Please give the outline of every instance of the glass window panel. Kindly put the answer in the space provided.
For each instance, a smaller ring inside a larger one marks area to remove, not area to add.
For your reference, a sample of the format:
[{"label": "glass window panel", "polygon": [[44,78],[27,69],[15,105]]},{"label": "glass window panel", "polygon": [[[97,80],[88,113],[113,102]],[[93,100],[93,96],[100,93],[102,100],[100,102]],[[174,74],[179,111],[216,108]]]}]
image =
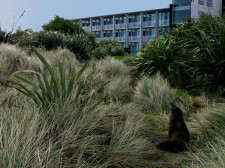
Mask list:
[{"label": "glass window panel", "polygon": [[192,0],[174,0],[174,6],[176,7],[183,6],[187,6],[191,5]]},{"label": "glass window panel", "polygon": [[181,21],[188,19],[186,18],[190,18],[191,12],[190,8],[189,10],[184,10],[176,11],[174,12],[174,16],[173,21],[176,23],[178,23],[183,22]]}]

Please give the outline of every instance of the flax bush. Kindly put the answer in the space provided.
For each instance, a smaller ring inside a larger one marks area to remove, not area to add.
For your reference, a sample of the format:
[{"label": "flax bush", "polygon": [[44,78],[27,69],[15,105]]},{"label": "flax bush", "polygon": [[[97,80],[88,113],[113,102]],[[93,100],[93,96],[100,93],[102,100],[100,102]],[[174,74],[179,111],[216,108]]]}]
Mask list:
[{"label": "flax bush", "polygon": [[159,38],[154,41],[148,42],[144,49],[140,51],[142,52],[136,56],[133,62],[134,64],[133,69],[134,71],[138,71],[143,75],[155,75],[158,71],[163,76],[168,79],[169,82],[174,86],[178,87],[182,87],[193,84],[192,74],[190,70],[190,64],[192,60],[190,59],[192,59],[189,54],[185,49],[185,44],[181,40],[179,41],[175,38],[173,36],[169,36],[164,38]]}]

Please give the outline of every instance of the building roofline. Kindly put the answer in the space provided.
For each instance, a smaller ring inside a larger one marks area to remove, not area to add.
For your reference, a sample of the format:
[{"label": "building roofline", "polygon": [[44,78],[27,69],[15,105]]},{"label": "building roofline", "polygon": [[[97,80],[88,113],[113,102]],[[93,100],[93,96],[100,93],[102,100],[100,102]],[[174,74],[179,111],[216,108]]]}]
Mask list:
[{"label": "building roofline", "polygon": [[87,17],[75,19],[71,19],[71,21],[75,21],[87,19],[91,19],[103,17],[118,16],[128,14],[134,14],[144,12],[149,12],[158,11],[162,11],[169,10],[169,7],[167,8],[154,9],[150,10],[138,11],[132,12],[122,13],[114,14],[104,15],[91,17]]}]

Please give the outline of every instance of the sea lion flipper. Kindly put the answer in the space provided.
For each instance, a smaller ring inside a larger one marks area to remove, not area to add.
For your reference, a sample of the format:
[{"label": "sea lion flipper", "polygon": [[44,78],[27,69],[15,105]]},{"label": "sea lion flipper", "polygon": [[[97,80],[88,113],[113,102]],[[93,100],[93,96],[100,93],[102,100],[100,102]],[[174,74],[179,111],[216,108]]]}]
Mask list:
[{"label": "sea lion flipper", "polygon": [[183,142],[179,141],[174,141],[166,140],[168,141],[164,141],[158,144],[157,147],[158,149],[168,152],[176,153],[181,152],[185,150],[186,150],[186,146]]},{"label": "sea lion flipper", "polygon": [[155,139],[152,143],[152,145],[156,146],[160,143],[166,141],[166,139]]}]

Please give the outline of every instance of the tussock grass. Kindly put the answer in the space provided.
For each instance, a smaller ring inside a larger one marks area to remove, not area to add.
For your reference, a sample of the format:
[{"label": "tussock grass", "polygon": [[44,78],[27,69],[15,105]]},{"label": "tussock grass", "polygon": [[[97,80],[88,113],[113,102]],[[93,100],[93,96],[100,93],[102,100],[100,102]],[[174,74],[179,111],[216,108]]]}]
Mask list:
[{"label": "tussock grass", "polygon": [[[134,104],[121,105],[117,103],[113,103],[110,105],[102,105],[90,110],[90,107],[99,102],[101,97],[107,93],[106,90],[99,92],[99,96],[91,96],[81,111],[80,108],[84,101],[85,96],[91,88],[96,88],[95,84],[100,85],[95,77],[109,71],[108,67],[96,69],[97,65],[92,64],[87,73],[82,74],[80,79],[75,84],[69,100],[76,98],[77,89],[81,84],[83,77],[93,71],[93,69],[98,70],[95,76],[92,76],[91,82],[87,82],[82,88],[79,101],[75,105],[68,101],[60,102],[60,95],[58,101],[50,101],[55,108],[40,108],[40,106],[35,106],[35,102],[24,95],[11,88],[7,88],[0,86],[1,95],[0,104],[0,121],[1,119],[0,133],[2,138],[0,142],[1,146],[0,162],[2,167],[97,167],[140,167],[149,165],[145,155],[152,152],[148,150],[147,139],[143,137],[141,132],[145,126],[142,117],[139,116],[140,109]],[[54,67],[54,54],[58,53],[59,62],[64,54],[69,54],[64,57],[64,67],[68,62],[77,61],[65,50],[60,50],[53,53],[48,52],[45,56],[48,64],[54,68],[55,74],[60,67],[57,63],[58,68]],[[123,68],[118,71],[119,78],[115,72],[121,65],[118,60],[111,68],[113,73],[109,72],[110,76],[103,77],[100,81],[105,83],[109,78],[114,78],[118,86],[121,81],[125,73],[129,74],[128,68],[122,63]],[[48,70],[46,62],[45,67],[36,69],[46,77],[50,81],[52,77],[50,72],[44,73]],[[31,67],[36,68],[33,63],[37,62],[33,56],[26,56],[25,59],[32,60],[29,64],[27,68]],[[70,76],[70,68],[66,66],[65,78]],[[22,77],[35,83],[38,82],[27,76]],[[115,99],[119,99],[121,94],[117,96],[114,92]],[[127,87],[129,82],[122,85]],[[77,62],[79,68],[81,64]],[[123,69],[128,70],[123,73]],[[24,81],[28,85],[28,89],[32,88]],[[60,88],[59,92],[64,92]],[[126,90],[124,94],[128,94]]]},{"label": "tussock grass", "polygon": [[[48,132],[48,126],[44,122],[42,117],[42,122],[40,122],[40,117],[37,108],[31,106],[31,105],[24,108],[14,108],[16,107],[10,108],[0,107],[0,115],[1,113],[0,121],[1,119],[0,131],[1,141],[0,139],[1,148],[0,159],[1,167],[46,167],[55,166],[60,164],[60,153],[54,151],[55,145],[49,140],[44,140]],[[26,104],[21,104],[19,105],[23,106]]]},{"label": "tussock grass", "polygon": [[94,70],[95,72],[93,80],[89,82],[89,87],[97,85],[97,84],[105,82],[110,81],[103,90],[103,91],[99,94],[103,96],[109,95],[107,99],[117,102],[125,103],[129,103],[131,99],[130,98],[133,93],[132,79],[130,73],[130,68],[122,62],[114,59],[114,58],[107,57],[107,58],[101,60],[94,63],[92,61],[91,65],[92,66],[88,68],[87,72],[93,71]]},{"label": "tussock grass", "polygon": [[131,86],[131,79],[126,79],[123,77],[117,76],[119,77],[113,78],[112,78],[110,82],[106,87],[104,91],[106,95],[110,95],[110,99],[111,98],[116,101],[119,100],[117,101],[125,102],[129,102],[130,100],[131,95],[133,94],[133,90]]},{"label": "tussock grass", "polygon": [[115,58],[108,57],[107,58],[102,60],[98,62],[97,61],[96,69],[97,69],[102,72],[106,74],[109,77],[114,77],[121,76],[126,77],[126,78],[130,76],[130,70],[123,62],[113,59]]},{"label": "tussock grass", "polygon": [[[0,44],[0,93],[0,167],[81,167],[85,168],[90,167],[155,167],[166,167],[173,164],[177,167],[181,167],[186,164],[181,161],[182,159],[192,161],[191,167],[224,167],[224,117],[224,106],[209,109],[204,112],[194,114],[199,116],[195,121],[187,122],[191,132],[194,137],[189,151],[183,155],[175,156],[158,151],[151,143],[152,140],[167,136],[168,118],[168,103],[173,102],[180,106],[186,112],[193,108],[199,109],[208,107],[208,101],[204,96],[192,98],[185,91],[172,89],[165,78],[158,74],[150,78],[145,77],[138,81],[136,86],[130,72],[130,68],[122,62],[109,57],[99,61],[90,61],[86,69],[77,80],[73,87],[71,94],[67,101],[62,101],[60,96],[51,102],[55,108],[40,109],[30,98],[26,97],[13,88],[6,88],[5,80],[12,79],[13,74],[17,71],[31,69],[39,73],[46,72],[47,79],[50,83],[52,77],[50,72],[48,72],[46,67],[40,68],[41,63],[34,54],[28,55],[17,47],[8,45]],[[64,77],[66,87],[71,76],[73,67],[76,66],[76,72],[80,71],[84,64],[77,61],[76,56],[64,48],[53,51],[46,51],[42,49],[38,49],[51,67],[60,87],[63,82],[60,79],[59,63],[66,67]],[[110,81],[102,90],[98,90],[95,94],[91,95],[82,110],[78,113],[79,109],[89,91],[99,86]],[[99,102],[105,95],[109,95],[106,102],[110,102],[98,106],[90,111],[90,107]],[[77,94],[77,88],[82,85],[81,89],[80,98],[76,105],[72,103]],[[23,78],[35,83],[34,75],[22,75]],[[93,72],[95,72],[84,84],[81,84],[84,77]],[[148,114],[141,113],[152,111]],[[62,93],[62,88],[58,91]],[[19,59],[19,63],[15,61]],[[193,114],[192,118],[196,118]]]},{"label": "tussock grass", "polygon": [[149,150],[149,145],[147,139],[143,135],[143,129],[146,129],[146,126],[142,118],[139,113],[141,109],[134,104],[130,103],[125,105],[121,105],[113,103],[105,108],[108,114],[106,118],[103,118],[102,123],[105,127],[101,127],[102,131],[110,138],[110,143],[106,150],[105,157],[108,157],[108,167],[125,167],[129,166],[134,167],[142,167],[151,165],[148,160],[146,156],[151,155],[154,150]]},{"label": "tussock grass", "polygon": [[18,48],[12,45],[4,44],[0,44],[0,77],[3,76],[7,77],[11,75],[15,72],[19,70],[28,69],[26,68],[30,65],[29,64],[26,58],[27,56],[25,53]]},{"label": "tussock grass", "polygon": [[225,140],[224,142],[225,136],[224,132],[225,128],[224,122],[225,120],[225,110],[224,105],[216,105],[219,107],[214,108],[210,108],[207,110],[201,113],[199,113],[196,119],[192,124],[195,128],[195,132],[198,134],[197,139],[198,141],[193,143],[192,151],[190,151],[190,157],[194,160],[192,166],[192,167],[199,168],[220,168],[225,167]]},{"label": "tussock grass", "polygon": [[170,88],[170,86],[166,79],[164,78],[163,78],[159,73],[154,76],[149,78],[145,77],[140,80],[137,85],[135,89],[134,100],[134,102],[142,106],[144,111],[149,111],[154,109],[162,111],[164,107],[165,108],[168,107],[169,103],[174,101],[175,100],[174,95],[174,90]]}]

